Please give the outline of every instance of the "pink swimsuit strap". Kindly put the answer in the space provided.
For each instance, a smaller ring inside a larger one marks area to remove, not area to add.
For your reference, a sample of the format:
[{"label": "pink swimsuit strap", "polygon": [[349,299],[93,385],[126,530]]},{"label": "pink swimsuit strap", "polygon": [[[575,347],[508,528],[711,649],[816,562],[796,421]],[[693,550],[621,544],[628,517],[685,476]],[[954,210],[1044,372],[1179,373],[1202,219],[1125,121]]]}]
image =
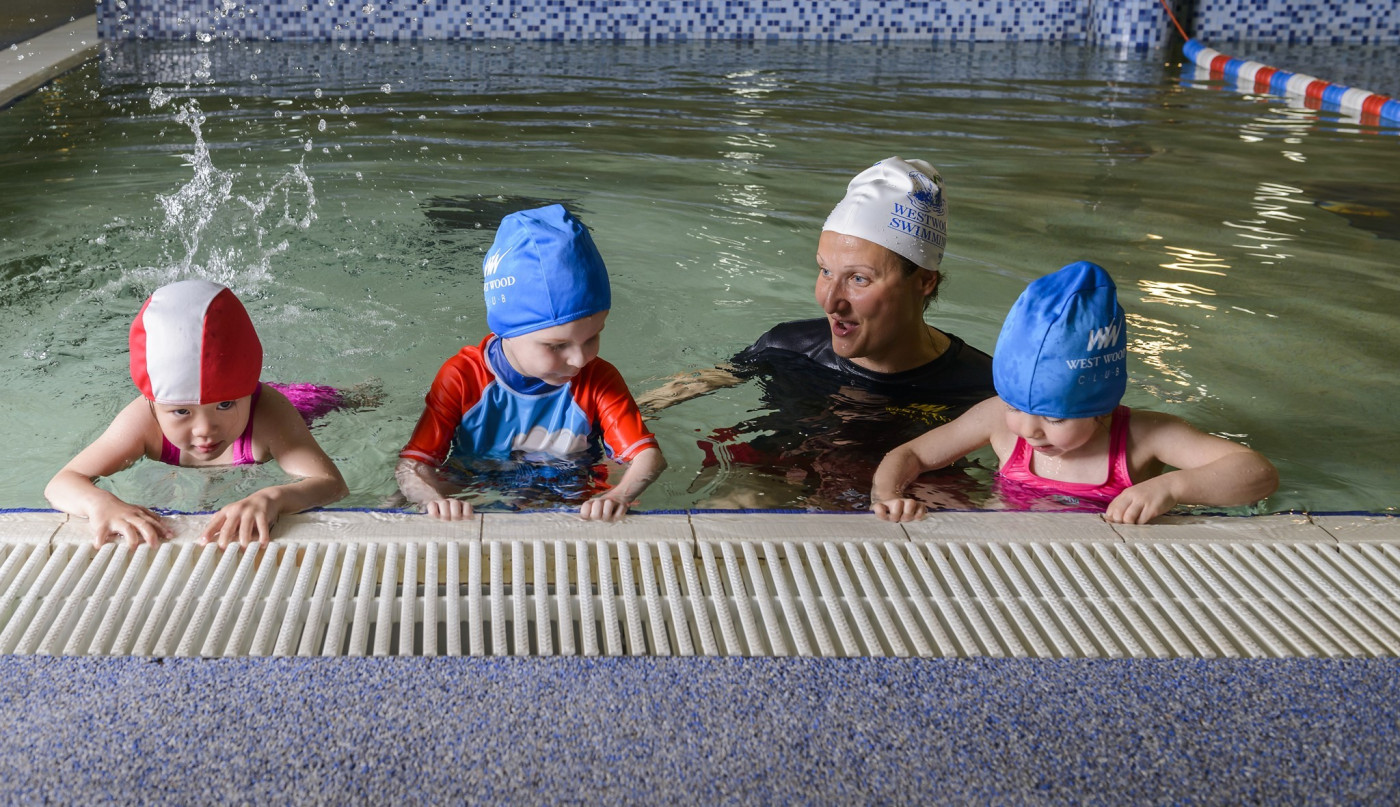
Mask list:
[{"label": "pink swimsuit strap", "polygon": [[[252,446],[252,436],[256,407],[262,387],[261,382],[252,394],[248,421],[244,430],[232,445],[233,457],[232,465],[241,465],[256,464]],[[162,444],[160,461],[166,464],[180,465],[181,450],[168,440],[162,432]]]},{"label": "pink swimsuit strap", "polygon": [[1099,483],[1075,483],[1050,480],[1035,474],[1030,467],[1034,451],[1024,439],[1018,437],[1010,457],[998,472],[1004,478],[1052,493],[1068,495],[1107,503],[1133,484],[1130,476],[1127,447],[1128,429],[1131,411],[1128,407],[1119,405],[1112,414],[1110,433],[1109,460],[1105,482]]}]

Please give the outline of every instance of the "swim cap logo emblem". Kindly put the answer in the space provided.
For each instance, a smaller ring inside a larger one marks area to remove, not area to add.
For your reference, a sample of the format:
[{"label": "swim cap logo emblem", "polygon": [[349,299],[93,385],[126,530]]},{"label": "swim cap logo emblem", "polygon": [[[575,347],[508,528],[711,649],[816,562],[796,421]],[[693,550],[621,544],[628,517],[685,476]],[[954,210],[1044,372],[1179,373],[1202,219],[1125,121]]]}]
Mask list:
[{"label": "swim cap logo emblem", "polygon": [[943,201],[938,186],[925,175],[917,171],[912,171],[908,173],[913,189],[906,195],[912,206],[923,212],[941,215],[943,211]]},{"label": "swim cap logo emblem", "polygon": [[483,264],[484,276],[488,278],[495,274],[501,262],[505,257],[513,248],[513,246],[493,255],[488,255]]},{"label": "swim cap logo emblem", "polygon": [[483,263],[484,278],[483,290],[488,308],[505,301],[505,293],[492,294],[499,291],[512,286],[517,282],[514,274],[498,278],[491,278],[499,269],[500,263],[513,248],[513,246],[495,254],[489,255]]},{"label": "swim cap logo emblem", "polygon": [[1120,333],[1121,323],[1116,322],[1108,326],[1090,330],[1088,338],[1087,350],[1093,351],[1111,347],[1117,343]]}]

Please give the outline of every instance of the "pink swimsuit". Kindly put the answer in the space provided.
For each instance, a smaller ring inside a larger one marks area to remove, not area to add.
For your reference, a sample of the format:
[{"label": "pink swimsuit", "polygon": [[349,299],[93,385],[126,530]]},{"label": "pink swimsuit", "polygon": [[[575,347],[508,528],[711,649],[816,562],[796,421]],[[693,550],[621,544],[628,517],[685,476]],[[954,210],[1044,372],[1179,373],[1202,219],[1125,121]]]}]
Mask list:
[{"label": "pink swimsuit", "polygon": [[[245,429],[232,445],[233,457],[232,465],[241,465],[256,464],[252,449],[252,440],[254,417],[259,396],[262,388],[262,383],[252,393],[248,422]],[[177,466],[180,464],[181,450],[162,435],[162,447],[160,461],[164,463]]]},{"label": "pink swimsuit", "polygon": [[1033,473],[1030,466],[1034,451],[1024,439],[1018,437],[1011,455],[998,471],[999,480],[1013,484],[1000,486],[1003,496],[1014,506],[1028,506],[1034,499],[1045,496],[1068,497],[1084,502],[1107,505],[1124,490],[1134,484],[1130,477],[1127,450],[1128,429],[1131,409],[1120,404],[1112,414],[1110,430],[1109,464],[1106,481],[1097,484],[1062,482],[1043,478]]}]

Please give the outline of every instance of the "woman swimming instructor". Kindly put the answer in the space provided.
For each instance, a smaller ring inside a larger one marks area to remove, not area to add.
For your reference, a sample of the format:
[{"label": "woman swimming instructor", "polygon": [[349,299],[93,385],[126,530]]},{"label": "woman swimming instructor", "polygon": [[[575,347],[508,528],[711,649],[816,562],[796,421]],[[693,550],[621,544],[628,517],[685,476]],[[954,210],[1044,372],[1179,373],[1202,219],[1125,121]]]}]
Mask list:
[{"label": "woman swimming instructor", "polygon": [[[941,175],[927,162],[889,157],[857,175],[824,224],[818,244],[815,296],[826,317],[780,323],[734,357],[732,366],[683,375],[637,399],[644,411],[655,411],[761,373],[776,378],[791,374],[828,379],[841,389],[868,392],[898,406],[925,404],[925,412],[937,412],[937,422],[956,414],[953,410],[993,395],[990,356],[924,321],[924,309],[935,299],[942,279],[940,267],[946,240],[946,206]],[[923,417],[922,429],[938,424]]]}]

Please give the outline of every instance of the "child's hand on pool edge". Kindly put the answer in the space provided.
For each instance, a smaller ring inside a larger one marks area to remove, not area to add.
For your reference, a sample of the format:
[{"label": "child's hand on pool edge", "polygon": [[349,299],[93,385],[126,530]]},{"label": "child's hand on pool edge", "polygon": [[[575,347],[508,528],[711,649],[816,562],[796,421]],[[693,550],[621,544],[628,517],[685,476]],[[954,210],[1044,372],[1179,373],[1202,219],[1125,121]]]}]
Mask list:
[{"label": "child's hand on pool edge", "polygon": [[440,520],[453,521],[466,519],[473,517],[473,509],[470,503],[456,498],[447,497],[428,501],[423,503],[424,513],[429,516]]},{"label": "child's hand on pool edge", "polygon": [[1179,503],[1179,499],[1171,487],[1172,475],[1168,474],[1153,478],[1129,487],[1112,500],[1106,509],[1104,516],[1105,521],[1112,523],[1135,524],[1146,524],[1156,517],[1169,511]]},{"label": "child's hand on pool edge", "polygon": [[99,505],[94,511],[90,519],[90,528],[93,534],[93,545],[95,549],[116,538],[125,538],[129,548],[134,549],[143,543],[155,548],[162,541],[173,537],[172,531],[164,522],[160,515],[144,507],[127,503],[113,497],[111,501]]},{"label": "child's hand on pool edge", "polygon": [[600,520],[610,522],[617,521],[627,513],[630,504],[624,500],[613,491],[604,494],[589,500],[580,507],[580,517],[585,520]]},{"label": "child's hand on pool edge", "polygon": [[659,448],[650,446],[638,453],[630,462],[622,478],[615,487],[583,504],[580,509],[580,517],[585,520],[601,520],[612,522],[622,518],[641,495],[659,476],[667,464]]},{"label": "child's hand on pool edge", "polygon": [[224,549],[236,541],[242,549],[255,542],[265,548],[271,540],[271,530],[281,512],[274,493],[278,488],[270,488],[259,491],[243,499],[226,506],[214,514],[200,535],[198,540],[201,546],[216,542],[219,549]]},{"label": "child's hand on pool edge", "polygon": [[897,522],[905,522],[925,519],[927,515],[927,507],[922,503],[912,498],[894,498],[873,503],[871,508],[875,515],[883,520]]}]

